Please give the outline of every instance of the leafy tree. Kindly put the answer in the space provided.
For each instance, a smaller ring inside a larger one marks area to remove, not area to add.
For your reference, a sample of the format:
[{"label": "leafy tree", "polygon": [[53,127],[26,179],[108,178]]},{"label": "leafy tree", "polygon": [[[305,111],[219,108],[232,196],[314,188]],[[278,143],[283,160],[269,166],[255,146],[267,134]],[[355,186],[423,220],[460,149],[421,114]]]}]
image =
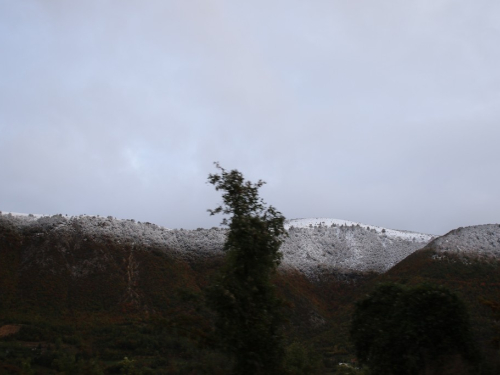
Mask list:
[{"label": "leafy tree", "polygon": [[445,374],[440,370],[452,362],[456,363],[475,358],[471,343],[469,318],[464,305],[455,294],[442,287],[423,284],[415,287],[407,287],[391,283],[379,285],[372,294],[357,303],[351,326],[351,337],[359,360],[368,365],[373,375],[383,374],[388,375]]},{"label": "leafy tree", "polygon": [[255,184],[245,180],[242,174],[236,170],[227,171],[215,163],[221,174],[210,174],[208,179],[217,191],[222,191],[223,204],[215,209],[209,211],[212,215],[220,213],[231,216],[223,219],[222,224],[230,226],[224,248],[226,254],[225,263],[220,273],[208,289],[208,301],[217,314],[216,327],[224,347],[235,358],[234,374],[274,374],[281,373],[284,351],[282,329],[284,321],[283,302],[276,294],[271,278],[280,262],[281,258],[279,251],[285,231],[283,215],[271,206],[267,207],[258,194],[258,189],[265,183],[260,180]]},{"label": "leafy tree", "polygon": [[[485,300],[481,302],[490,308],[493,313],[495,321],[500,321],[500,302],[494,301]],[[498,349],[500,349],[500,327],[497,325],[495,328],[498,334],[497,336],[493,338],[492,344]]]}]

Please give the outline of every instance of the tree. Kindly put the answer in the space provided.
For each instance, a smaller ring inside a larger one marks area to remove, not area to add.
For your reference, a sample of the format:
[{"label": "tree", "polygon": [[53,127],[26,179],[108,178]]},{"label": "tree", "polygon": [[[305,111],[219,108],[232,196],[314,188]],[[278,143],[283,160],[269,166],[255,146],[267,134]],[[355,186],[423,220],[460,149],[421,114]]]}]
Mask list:
[{"label": "tree", "polygon": [[449,368],[452,362],[463,364],[463,360],[473,360],[474,352],[471,343],[469,318],[463,303],[456,295],[443,287],[424,284],[412,288],[390,283],[379,285],[372,294],[357,303],[351,326],[351,337],[359,360],[370,368],[372,375],[382,374],[389,375],[444,374],[443,369],[445,365]]},{"label": "tree", "polygon": [[[498,322],[500,321],[500,302],[497,301],[483,300],[482,303],[487,306],[490,307],[491,311],[492,311],[494,320]],[[496,325],[495,329],[499,335],[493,338],[492,343],[496,348],[496,349],[500,349],[500,326]]]},{"label": "tree", "polygon": [[227,171],[215,163],[221,174],[210,174],[208,180],[217,191],[222,190],[223,204],[215,209],[208,211],[213,215],[220,213],[230,215],[229,219],[225,217],[221,224],[230,226],[224,246],[226,263],[207,291],[208,301],[217,314],[216,327],[224,348],[233,355],[235,362],[234,373],[239,375],[250,374],[277,374],[281,371],[284,354],[284,345],[282,331],[284,321],[283,302],[277,295],[271,280],[281,259],[280,247],[285,233],[283,215],[271,206],[267,207],[258,194],[258,189],[265,183],[260,180],[255,184],[245,180],[242,174],[236,170]]}]

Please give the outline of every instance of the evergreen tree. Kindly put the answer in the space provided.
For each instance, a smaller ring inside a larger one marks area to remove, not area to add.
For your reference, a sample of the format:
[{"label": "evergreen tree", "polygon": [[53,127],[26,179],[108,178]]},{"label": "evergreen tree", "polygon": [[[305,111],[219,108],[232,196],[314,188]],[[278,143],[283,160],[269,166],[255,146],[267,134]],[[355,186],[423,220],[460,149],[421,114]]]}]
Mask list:
[{"label": "evergreen tree", "polygon": [[236,170],[227,171],[215,163],[221,174],[210,174],[208,179],[217,191],[223,191],[223,204],[215,209],[209,211],[212,215],[220,213],[230,215],[221,224],[230,226],[224,248],[226,254],[225,265],[208,290],[208,302],[217,313],[216,328],[226,350],[233,355],[235,362],[234,373],[239,375],[274,374],[281,374],[284,355],[284,347],[282,331],[284,321],[283,302],[276,294],[275,288],[271,281],[282,256],[279,250],[285,232],[283,215],[271,206],[267,207],[258,194],[258,189],[265,183],[260,180],[255,184],[245,180],[242,174]]}]

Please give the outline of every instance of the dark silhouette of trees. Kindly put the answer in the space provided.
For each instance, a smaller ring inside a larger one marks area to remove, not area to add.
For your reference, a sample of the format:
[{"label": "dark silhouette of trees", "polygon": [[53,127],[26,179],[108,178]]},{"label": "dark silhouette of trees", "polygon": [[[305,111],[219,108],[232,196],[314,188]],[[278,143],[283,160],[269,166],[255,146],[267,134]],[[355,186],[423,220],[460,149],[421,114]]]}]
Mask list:
[{"label": "dark silhouette of trees", "polygon": [[[500,321],[500,302],[496,301],[483,300],[482,303],[490,308],[493,314],[493,317],[496,322]],[[493,338],[492,343],[496,348],[497,350],[500,349],[500,328],[498,325],[494,327],[497,333],[497,336]]]},{"label": "dark silhouette of trees", "polygon": [[379,285],[370,295],[357,303],[351,326],[351,338],[360,362],[367,365],[373,375],[383,374],[390,375],[445,374],[443,369],[457,366],[461,368],[460,373],[466,368],[465,363],[475,361],[475,351],[472,347],[469,319],[464,303],[454,294],[443,287],[424,284],[412,288],[392,283]]},{"label": "dark silhouette of trees", "polygon": [[284,321],[283,302],[276,294],[271,278],[280,262],[281,256],[279,249],[285,232],[283,215],[271,206],[267,207],[258,194],[258,189],[265,183],[260,180],[255,184],[245,180],[242,174],[236,170],[226,171],[216,162],[216,167],[220,170],[220,174],[210,174],[208,180],[218,190],[222,191],[223,204],[215,209],[209,211],[212,215],[220,213],[231,216],[223,219],[222,224],[230,226],[224,248],[226,254],[225,265],[208,290],[207,294],[208,304],[217,312],[216,329],[223,345],[227,352],[231,353],[235,361],[234,373],[239,375],[274,374],[281,374],[284,355],[284,345],[282,331]]}]

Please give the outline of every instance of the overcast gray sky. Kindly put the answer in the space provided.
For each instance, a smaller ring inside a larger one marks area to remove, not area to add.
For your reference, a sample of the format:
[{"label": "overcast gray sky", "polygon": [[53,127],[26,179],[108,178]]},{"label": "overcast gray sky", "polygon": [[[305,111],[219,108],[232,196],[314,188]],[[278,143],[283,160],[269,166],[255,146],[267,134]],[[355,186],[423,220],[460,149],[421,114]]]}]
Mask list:
[{"label": "overcast gray sky", "polygon": [[325,217],[351,220],[385,227],[441,234],[459,226],[500,222],[500,2],[496,0],[253,0],[184,0],[180,1],[81,0],[0,0],[0,210],[17,212],[108,215],[152,222],[171,228],[212,227],[222,219],[209,216],[206,210],[220,204],[220,194],[206,183],[208,174],[216,171],[212,163],[217,160],[227,169],[239,169],[249,180],[265,179],[262,196],[288,218]]}]

